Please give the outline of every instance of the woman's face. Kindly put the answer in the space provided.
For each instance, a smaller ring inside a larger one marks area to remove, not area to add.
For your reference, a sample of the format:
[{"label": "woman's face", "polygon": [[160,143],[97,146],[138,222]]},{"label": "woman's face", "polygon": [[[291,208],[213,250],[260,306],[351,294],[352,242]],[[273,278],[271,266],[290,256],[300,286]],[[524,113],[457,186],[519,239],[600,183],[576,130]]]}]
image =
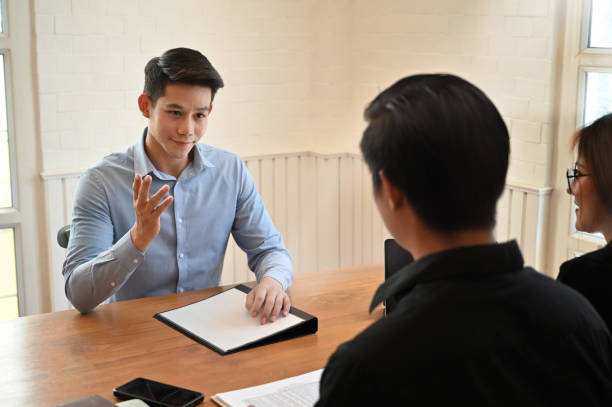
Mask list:
[{"label": "woman's face", "polygon": [[600,197],[596,189],[594,175],[590,167],[580,154],[576,162],[576,167],[581,174],[588,174],[590,175],[581,176],[573,179],[572,189],[576,206],[576,222],[575,226],[577,230],[592,233],[598,232],[602,231],[602,221],[607,218],[605,209]]}]

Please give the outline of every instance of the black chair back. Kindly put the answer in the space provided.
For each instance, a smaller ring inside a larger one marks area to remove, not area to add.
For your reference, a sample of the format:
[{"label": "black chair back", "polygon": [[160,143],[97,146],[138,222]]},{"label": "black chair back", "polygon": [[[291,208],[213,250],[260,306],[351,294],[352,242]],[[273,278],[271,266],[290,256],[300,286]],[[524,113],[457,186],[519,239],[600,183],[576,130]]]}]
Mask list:
[{"label": "black chair back", "polygon": [[70,229],[71,225],[65,225],[58,230],[57,235],[57,241],[60,247],[65,248],[67,248],[70,236]]}]

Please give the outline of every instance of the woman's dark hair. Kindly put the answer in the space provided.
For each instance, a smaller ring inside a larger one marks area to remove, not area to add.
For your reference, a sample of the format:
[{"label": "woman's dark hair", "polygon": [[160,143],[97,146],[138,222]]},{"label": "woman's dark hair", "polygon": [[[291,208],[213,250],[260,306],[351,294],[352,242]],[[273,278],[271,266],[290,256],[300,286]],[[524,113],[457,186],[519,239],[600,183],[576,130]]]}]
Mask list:
[{"label": "woman's dark hair", "polygon": [[155,105],[157,99],[165,94],[165,88],[168,83],[179,83],[207,87],[211,89],[213,99],[218,89],[222,88],[224,85],[222,78],[205,56],[196,50],[185,48],[175,48],[165,52],[161,57],[152,58],[147,64],[144,69],[145,77],[144,93],[150,97],[152,105]]},{"label": "woman's dark hair", "polygon": [[360,147],[372,174],[374,187],[378,193],[381,183],[379,171],[394,185],[402,191],[422,221],[434,229],[447,232],[486,227],[492,228],[495,223],[496,203],[504,188],[509,156],[509,136],[505,123],[494,105],[483,92],[470,83],[454,75],[433,74],[409,76],[400,80],[377,96],[365,110],[365,117],[369,124],[364,132]]},{"label": "woman's dark hair", "polygon": [[599,118],[589,125],[577,131],[572,139],[572,148],[578,147],[578,152],[584,159],[590,168],[590,172],[594,178],[597,193],[607,210],[612,214],[612,112]]}]

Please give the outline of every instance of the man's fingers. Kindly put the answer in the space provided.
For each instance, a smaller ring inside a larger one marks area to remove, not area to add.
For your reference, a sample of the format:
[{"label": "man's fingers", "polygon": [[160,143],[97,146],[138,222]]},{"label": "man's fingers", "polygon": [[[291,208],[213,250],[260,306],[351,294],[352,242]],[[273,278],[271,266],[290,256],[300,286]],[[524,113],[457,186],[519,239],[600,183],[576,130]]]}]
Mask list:
[{"label": "man's fingers", "polygon": [[256,317],[260,314],[260,320],[262,325],[268,321],[273,323],[278,317],[282,311],[284,317],[288,314],[290,306],[290,300],[288,296],[283,290],[281,284],[276,280],[270,277],[264,277],[260,283],[248,293],[246,300],[245,305],[252,317]]},{"label": "man's fingers", "polygon": [[156,207],[161,200],[167,193],[169,189],[169,185],[164,185],[154,194],[149,198],[149,203],[152,207]]},{"label": "man's fingers", "polygon": [[169,196],[158,206],[157,206],[153,212],[153,215],[157,217],[161,216],[161,215],[166,208],[173,202],[173,197]]},{"label": "man's fingers", "polygon": [[143,178],[143,182],[141,184],[137,199],[137,206],[140,208],[144,207],[148,201],[149,191],[152,180],[151,176],[149,175],[148,175]]},{"label": "man's fingers", "polygon": [[266,296],[264,305],[261,317],[261,324],[265,324],[268,318],[272,316],[272,311],[275,306],[276,299],[278,295],[274,296],[273,292],[269,291],[267,296]]},{"label": "man's fingers", "polygon": [[255,291],[254,289],[251,289],[247,295],[245,305],[246,309],[250,312],[251,309],[254,301]]},{"label": "man's fingers", "polygon": [[270,317],[270,322],[274,322],[276,320],[280,313],[283,306],[284,300],[283,301],[284,293],[279,294],[281,295],[277,295],[274,303],[274,307],[271,312]]},{"label": "man's fingers", "polygon": [[265,290],[262,294],[260,290],[256,290],[253,301],[252,306],[251,304],[250,310],[251,316],[255,317],[258,315],[259,311],[261,308],[265,299]]},{"label": "man's fingers", "polygon": [[288,294],[287,296],[286,292],[283,297],[283,316],[287,316],[290,310],[291,305],[291,301]]},{"label": "man's fingers", "polygon": [[142,182],[142,178],[140,174],[136,174],[134,178],[133,187],[133,199],[135,203],[138,198],[139,193]]}]

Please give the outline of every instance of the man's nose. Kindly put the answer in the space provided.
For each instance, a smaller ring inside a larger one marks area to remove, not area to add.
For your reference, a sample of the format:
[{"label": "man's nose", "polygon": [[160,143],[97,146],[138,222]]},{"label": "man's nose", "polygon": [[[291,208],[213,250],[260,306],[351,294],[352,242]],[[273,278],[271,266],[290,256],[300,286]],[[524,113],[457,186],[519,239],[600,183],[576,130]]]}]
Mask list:
[{"label": "man's nose", "polygon": [[179,127],[179,134],[184,135],[189,135],[193,134],[194,128],[194,124],[190,117],[186,117],[180,122]]}]

